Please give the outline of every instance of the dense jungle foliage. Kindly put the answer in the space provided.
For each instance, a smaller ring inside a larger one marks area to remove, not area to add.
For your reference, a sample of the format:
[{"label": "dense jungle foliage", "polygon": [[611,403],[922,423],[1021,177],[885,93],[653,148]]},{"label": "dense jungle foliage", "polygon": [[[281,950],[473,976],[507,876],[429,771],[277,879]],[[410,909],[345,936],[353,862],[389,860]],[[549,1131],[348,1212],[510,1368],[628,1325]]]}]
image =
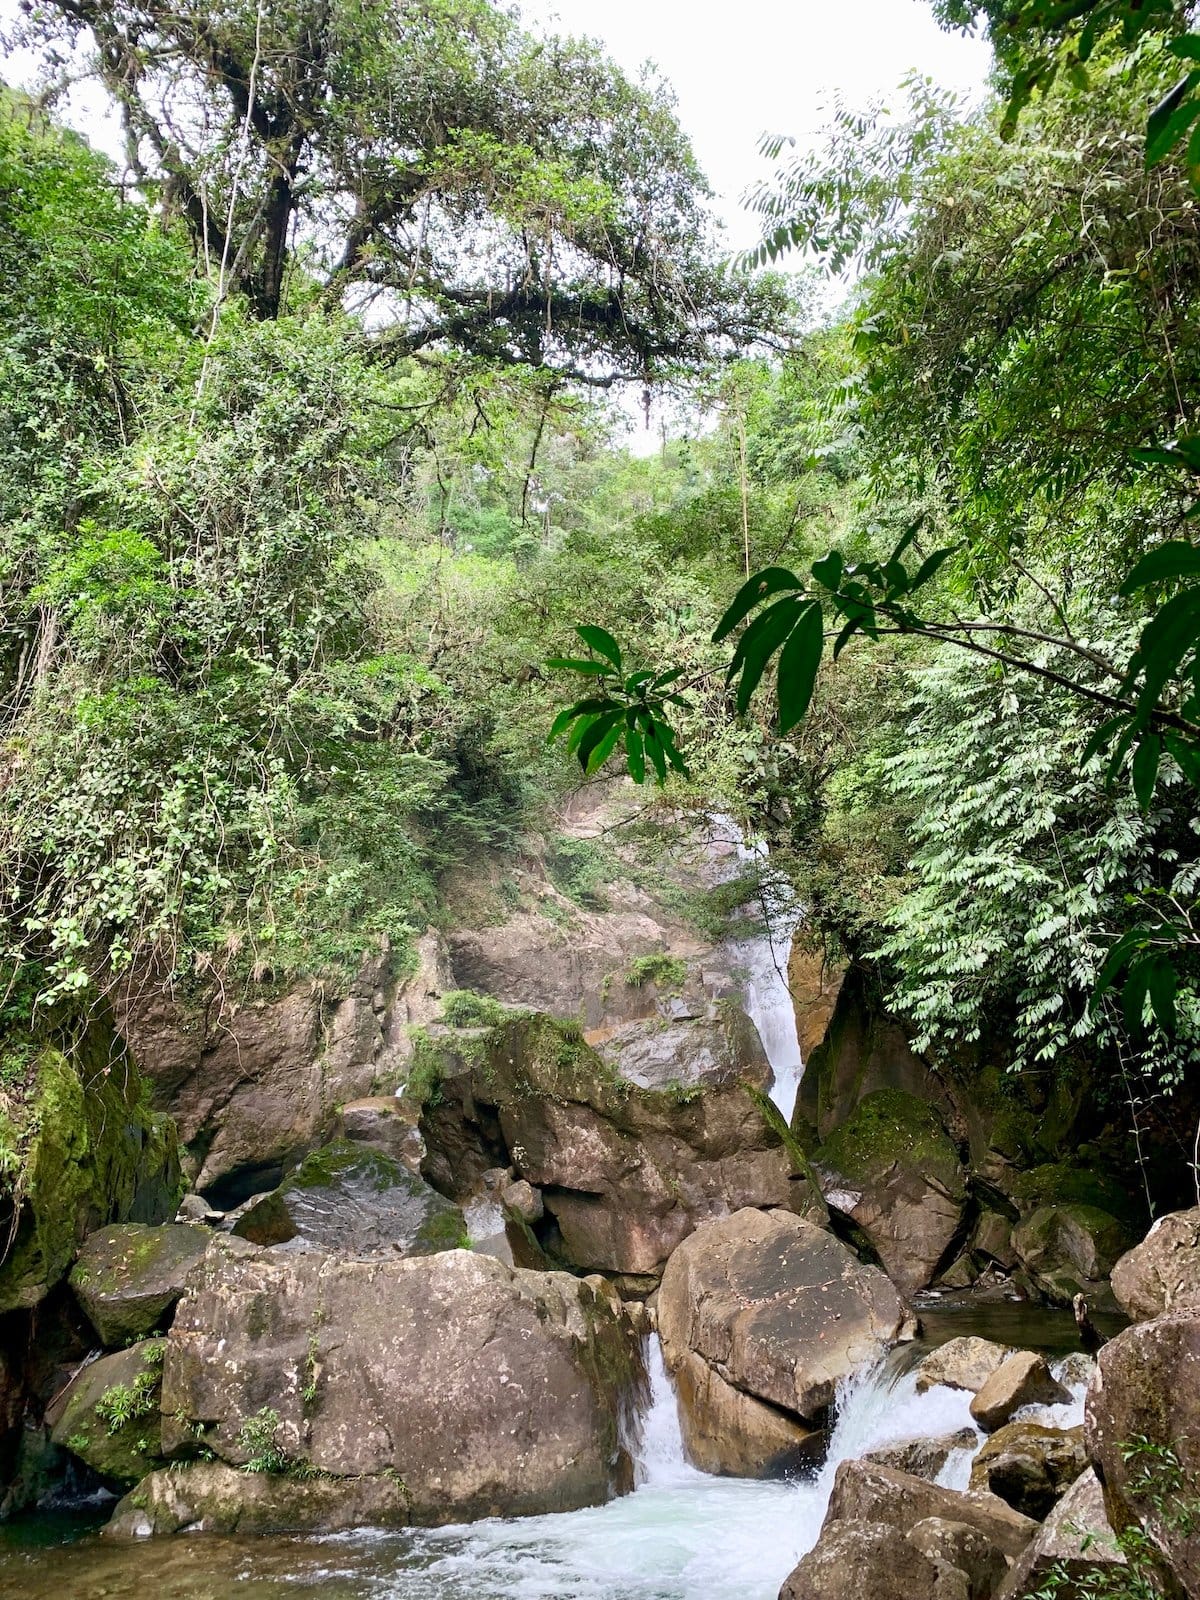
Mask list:
[{"label": "dense jungle foliage", "polygon": [[[51,68],[90,49],[128,136],[126,176],[37,104],[10,91],[0,106],[0,923],[9,1020],[100,993],[129,970],[219,971],[240,982],[354,968],[366,945],[387,938],[399,962],[439,909],[440,875],[480,850],[516,851],[579,776],[554,721],[590,767],[670,779],[656,806],[729,809],[765,838],[807,907],[807,936],[830,954],[873,957],[923,1048],[1008,1030],[1024,1071],[1092,1051],[1133,1106],[1180,1083],[1200,1044],[1195,496],[1200,212],[1184,145],[1146,154],[1146,120],[1178,80],[1175,12],[1132,34],[1103,9],[1086,57],[970,112],[918,81],[901,109],[840,112],[820,152],[790,158],[753,199],[765,222],[759,263],[723,261],[704,183],[662,85],[627,80],[590,44],[536,40],[485,0],[207,8],[111,0],[52,0],[21,25]],[[629,384],[670,404],[659,453],[632,456],[614,395]],[[832,316],[817,277],[850,269],[852,286]],[[1080,52],[1032,20],[1038,50]],[[776,621],[742,627],[765,592]]]}]

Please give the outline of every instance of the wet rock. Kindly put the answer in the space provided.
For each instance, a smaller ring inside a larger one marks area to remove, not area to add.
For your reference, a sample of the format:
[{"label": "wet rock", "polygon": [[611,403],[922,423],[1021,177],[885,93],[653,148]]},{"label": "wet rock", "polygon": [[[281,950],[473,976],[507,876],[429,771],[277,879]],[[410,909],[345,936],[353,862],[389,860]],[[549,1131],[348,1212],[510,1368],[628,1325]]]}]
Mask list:
[{"label": "wet rock", "polygon": [[[763,1407],[776,1408],[792,1426],[809,1432],[821,1422],[832,1401],[837,1381],[912,1333],[914,1324],[906,1306],[882,1272],[864,1265],[835,1237],[789,1213],[746,1210],[702,1226],[674,1252],[664,1274],[656,1308],[667,1367],[686,1387],[681,1406],[685,1443],[714,1470],[743,1471],[763,1445],[763,1436],[780,1441],[775,1418],[760,1418]],[[730,1386],[754,1405],[736,1402],[724,1392]],[[702,1363],[720,1382],[713,1382],[697,1363]],[[763,1454],[759,1471],[772,1464]],[[719,1416],[705,1411],[714,1402]]]},{"label": "wet rock", "polygon": [[1014,1227],[1013,1244],[1022,1265],[1038,1289],[1056,1304],[1069,1305],[1077,1292],[1094,1297],[1131,1241],[1127,1224],[1100,1208],[1079,1203],[1065,1203],[1040,1207]]},{"label": "wet rock", "polygon": [[[1107,1514],[1117,1533],[1139,1523],[1159,1551],[1189,1598],[1200,1596],[1200,1524],[1194,1516],[1181,1515],[1181,1497],[1193,1495],[1200,1465],[1200,1312],[1180,1310],[1129,1327],[1101,1348],[1086,1403],[1085,1428],[1089,1456],[1102,1483]],[[1145,1441],[1144,1448],[1129,1449],[1136,1441]]]},{"label": "wet rock", "polygon": [[53,1443],[71,1452],[104,1478],[120,1484],[133,1484],[161,1465],[160,1407],[161,1369],[164,1349],[163,1340],[143,1341],[83,1366],[48,1414]]},{"label": "wet rock", "polygon": [[865,1452],[861,1459],[869,1463],[913,1475],[931,1482],[935,1481],[951,1456],[961,1450],[974,1450],[978,1437],[973,1429],[965,1428],[956,1432],[933,1438],[916,1439]]},{"label": "wet rock", "polygon": [[937,1348],[922,1360],[916,1371],[916,1386],[918,1393],[939,1385],[977,1393],[990,1376],[1014,1353],[1012,1348],[982,1338],[967,1336],[952,1339]]},{"label": "wet rock", "polygon": [[425,1152],[419,1129],[419,1108],[403,1097],[387,1095],[361,1098],[345,1104],[339,1113],[338,1128],[341,1138],[379,1151],[417,1174]]},{"label": "wet rock", "polygon": [[[257,1251],[239,1239],[214,1241],[178,1310],[168,1340],[163,1389],[163,1448],[169,1453],[206,1448],[231,1467],[266,1462],[286,1479],[314,1474],[403,1482],[412,1521],[427,1523],[567,1510],[604,1501],[630,1480],[617,1423],[641,1378],[640,1344],[615,1297],[599,1280],[514,1270],[484,1255],[455,1250],[421,1258],[356,1261],[322,1254]],[[309,1515],[287,1488],[271,1513],[298,1529],[327,1527],[319,1507]]]},{"label": "wet rock", "polygon": [[204,1255],[212,1230],[195,1225],[170,1223],[152,1227],[141,1224],[119,1224],[95,1231],[86,1238],[68,1281],[103,1345],[112,1348],[140,1338],[157,1329],[183,1292],[188,1273]]},{"label": "wet rock", "polygon": [[1112,1290],[1123,1311],[1134,1321],[1148,1320],[1177,1309],[1200,1309],[1200,1207],[1159,1217],[1141,1243],[1121,1257],[1112,1270]]},{"label": "wet rock", "polygon": [[1061,1569],[1076,1587],[1072,1592],[1081,1595],[1106,1592],[1102,1585],[1106,1571],[1125,1564],[1125,1558],[1116,1541],[1105,1512],[1103,1492],[1094,1471],[1083,1472],[1053,1508],[1024,1552],[1018,1557],[997,1595],[997,1600],[1035,1600],[1046,1593],[1046,1577]]},{"label": "wet rock", "polygon": [[686,1350],[673,1366],[673,1376],[689,1461],[704,1472],[748,1478],[776,1476],[816,1463],[825,1439],[824,1432],[730,1384],[701,1356]]},{"label": "wet rock", "polygon": [[802,1559],[781,1588],[778,1600],[863,1600],[864,1595],[879,1600],[971,1600],[967,1575],[930,1558],[893,1525],[866,1521],[846,1521],[824,1530],[816,1546]]},{"label": "wet rock", "polygon": [[953,1491],[915,1477],[860,1461],[847,1461],[839,1464],[824,1526],[840,1521],[885,1522],[904,1533],[929,1517],[971,1526],[1011,1560],[1020,1554],[1037,1531],[1037,1523],[989,1493]]},{"label": "wet rock", "polygon": [[1088,1467],[1083,1426],[1067,1430],[1047,1428],[1033,1422],[1009,1422],[990,1437],[972,1463],[970,1487],[995,1494],[1022,1513],[1039,1521],[1044,1519],[1064,1493]]},{"label": "wet rock", "polygon": [[42,1047],[29,1068],[29,1091],[20,1106],[12,1102],[9,1115],[24,1151],[20,1180],[21,1206],[0,1265],[0,1313],[37,1306],[66,1273],[85,1234],[113,1221],[163,1222],[174,1215],[181,1186],[176,1132],[169,1119],[149,1112],[144,1105],[142,1077],[104,1020],[97,1017],[67,1042]]},{"label": "wet rock", "polygon": [[1044,1357],[1033,1352],[1023,1351],[1009,1356],[988,1378],[976,1394],[970,1406],[972,1418],[987,1432],[993,1432],[1011,1419],[1016,1411],[1027,1405],[1048,1405],[1065,1403],[1072,1397],[1054,1378]]},{"label": "wet rock", "polygon": [[134,1539],[178,1533],[241,1534],[281,1533],[301,1529],[330,1533],[367,1526],[385,1528],[406,1527],[410,1521],[410,1505],[405,1483],[395,1474],[370,1474],[349,1478],[338,1476],[290,1477],[273,1473],[245,1472],[221,1462],[190,1462],[155,1471],[121,1499],[102,1534],[108,1539]]},{"label": "wet rock", "polygon": [[[423,1074],[438,1090],[426,1101],[421,1124],[429,1153],[423,1171],[436,1188],[462,1198],[475,1191],[486,1168],[507,1165],[541,1192],[547,1220],[539,1235],[548,1248],[577,1269],[644,1278],[648,1289],[673,1250],[700,1222],[748,1206],[804,1207],[807,1185],[794,1179],[787,1151],[740,1074],[748,1020],[736,1007],[723,1007],[718,1018],[694,1024],[706,1051],[721,1054],[721,1065],[698,1081],[688,1082],[689,1057],[679,1056],[674,1087],[653,1089],[632,1083],[580,1039],[579,1032],[543,1016],[519,1013],[493,1029],[468,1033],[445,1031],[427,1039],[420,1054]],[[714,1028],[727,1040],[720,1053],[711,1042]]]},{"label": "wet rock", "polygon": [[1004,1554],[991,1539],[969,1524],[940,1517],[931,1517],[918,1522],[907,1534],[908,1541],[929,1558],[936,1566],[949,1568],[966,1575],[969,1600],[989,1600],[999,1583],[1007,1575],[1008,1563]]},{"label": "wet rock", "polygon": [[380,1151],[341,1141],[310,1154],[278,1189],[249,1207],[234,1226],[233,1233],[256,1244],[335,1252],[361,1259],[381,1255],[426,1255],[464,1245],[467,1227],[461,1210],[405,1167]]}]

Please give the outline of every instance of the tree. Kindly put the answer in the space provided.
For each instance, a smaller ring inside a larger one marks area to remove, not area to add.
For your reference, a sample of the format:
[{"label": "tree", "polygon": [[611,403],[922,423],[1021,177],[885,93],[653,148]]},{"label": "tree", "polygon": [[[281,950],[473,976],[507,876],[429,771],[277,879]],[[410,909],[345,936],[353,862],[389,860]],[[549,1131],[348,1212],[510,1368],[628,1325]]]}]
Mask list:
[{"label": "tree", "polygon": [[222,296],[242,292],[259,318],[270,319],[316,293],[363,310],[378,333],[377,349],[395,357],[447,345],[492,362],[529,364],[595,386],[626,378],[646,382],[759,337],[781,321],[782,303],[773,289],[720,274],[715,258],[703,180],[663,87],[629,82],[590,42],[530,38],[507,13],[482,0],[241,0],[217,10],[199,0],[55,0],[31,14],[25,36],[51,54],[88,40],[95,69],[122,113],[129,168],[167,216],[181,215]]}]

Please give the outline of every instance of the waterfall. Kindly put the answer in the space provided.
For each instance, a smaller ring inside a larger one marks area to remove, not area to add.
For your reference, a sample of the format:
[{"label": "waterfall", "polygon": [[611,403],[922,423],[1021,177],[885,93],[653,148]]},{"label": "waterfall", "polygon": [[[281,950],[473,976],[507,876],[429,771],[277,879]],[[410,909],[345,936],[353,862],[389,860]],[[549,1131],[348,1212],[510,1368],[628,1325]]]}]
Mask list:
[{"label": "waterfall", "polygon": [[701,1476],[686,1461],[676,1393],[666,1370],[660,1338],[656,1333],[646,1338],[643,1345],[643,1355],[648,1381],[648,1398],[635,1426],[631,1449],[635,1465],[635,1481],[638,1486],[674,1483]]}]

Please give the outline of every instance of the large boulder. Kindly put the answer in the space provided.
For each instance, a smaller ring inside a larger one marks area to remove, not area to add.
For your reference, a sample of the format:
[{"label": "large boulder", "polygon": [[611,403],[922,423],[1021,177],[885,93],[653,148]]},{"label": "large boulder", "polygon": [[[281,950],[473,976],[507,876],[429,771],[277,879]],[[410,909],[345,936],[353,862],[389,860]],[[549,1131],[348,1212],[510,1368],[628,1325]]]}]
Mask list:
[{"label": "large boulder", "polygon": [[993,1493],[1021,1512],[1039,1521],[1045,1518],[1062,1495],[1086,1469],[1088,1464],[1082,1425],[1071,1429],[1052,1429],[1029,1421],[1007,1423],[991,1436],[976,1455],[971,1467],[970,1488]]},{"label": "large boulder", "polygon": [[1117,1533],[1138,1524],[1162,1554],[1175,1577],[1192,1600],[1200,1595],[1200,1521],[1191,1510],[1200,1464],[1200,1312],[1179,1309],[1154,1320],[1134,1324],[1102,1347],[1087,1397],[1085,1423],[1088,1452],[1102,1484],[1108,1517]]},{"label": "large boulder", "polygon": [[239,997],[232,986],[214,982],[185,990],[160,973],[139,972],[116,995],[118,1024],[154,1088],[156,1103],[173,1113],[188,1151],[193,1185],[215,1204],[228,1209],[279,1182],[286,1170],[335,1131],[338,1106],[400,1084],[411,1053],[409,1027],[429,1021],[440,1012],[440,990],[452,987],[444,950],[435,934],[418,940],[413,971],[405,971],[391,950],[377,950],[365,957],[354,979],[338,986],[308,979],[283,988],[259,985]]},{"label": "large boulder", "polygon": [[906,1532],[927,1518],[938,1518],[975,1528],[1010,1560],[1017,1558],[1037,1531],[1037,1522],[1021,1514],[994,1495],[975,1491],[959,1492],[926,1481],[920,1478],[860,1460],[842,1462],[837,1469],[824,1527],[840,1521],[881,1522]]},{"label": "large boulder", "polygon": [[73,1453],[104,1478],[118,1484],[133,1484],[162,1465],[160,1408],[161,1369],[164,1352],[163,1340],[143,1341],[84,1366],[54,1403],[48,1416],[53,1443]]},{"label": "large boulder", "polygon": [[916,1370],[916,1388],[919,1393],[936,1386],[944,1386],[977,1393],[987,1380],[1014,1352],[1011,1347],[973,1336],[959,1336],[948,1341],[934,1350],[921,1361]]},{"label": "large boulder", "polygon": [[813,1158],[827,1205],[846,1216],[860,1230],[895,1284],[904,1294],[912,1294],[931,1283],[962,1227],[967,1200],[965,1174],[937,1109],[903,1090],[890,1088],[867,1094],[847,1120],[830,1134]]},{"label": "large boulder", "polygon": [[174,1223],[157,1226],[129,1223],[102,1228],[88,1236],[70,1273],[70,1286],[104,1346],[117,1347],[155,1331],[183,1292],[188,1273],[204,1255],[211,1233],[206,1227]]},{"label": "large boulder", "polygon": [[455,1250],[421,1258],[356,1261],[309,1252],[260,1251],[236,1239],[215,1241],[178,1309],[168,1340],[163,1386],[163,1447],[170,1454],[206,1451],[231,1466],[256,1467],[281,1480],[278,1525],[305,1526],[286,1486],[311,1474],[402,1483],[411,1521],[429,1523],[565,1510],[602,1502],[628,1482],[628,1463],[619,1443],[619,1419],[641,1380],[640,1343],[614,1294],[599,1281],[510,1269],[491,1257]]},{"label": "large boulder", "polygon": [[1132,1238],[1126,1223],[1103,1209],[1078,1202],[1043,1205],[1021,1220],[1013,1230],[1012,1241],[1019,1260],[1036,1287],[1054,1304],[1069,1305],[1077,1293],[1092,1297],[1103,1285]]},{"label": "large boulder", "polygon": [[466,1245],[466,1225],[462,1211],[398,1161],[378,1150],[340,1141],[310,1154],[279,1187],[250,1206],[235,1223],[233,1233],[258,1245],[320,1250],[362,1259],[380,1255],[425,1255]]},{"label": "large boulder", "polygon": [[997,1600],[1037,1600],[1047,1594],[1047,1579],[1053,1574],[1060,1574],[1074,1586],[1068,1592],[1081,1597],[1111,1592],[1105,1580],[1113,1568],[1126,1565],[1105,1512],[1103,1492],[1093,1470],[1084,1472],[1058,1501],[1025,1550],[1014,1563],[997,1596]]},{"label": "large boulder", "polygon": [[889,1524],[860,1521],[838,1523],[823,1532],[817,1544],[790,1574],[779,1592],[779,1600],[864,1600],[915,1600],[973,1600],[969,1580],[961,1570],[929,1556],[899,1530]]},{"label": "large boulder", "polygon": [[971,1416],[984,1431],[992,1432],[1011,1420],[1016,1412],[1025,1406],[1062,1404],[1070,1401],[1071,1395],[1053,1376],[1043,1355],[1029,1351],[1019,1351],[1009,1356],[988,1378],[976,1394],[970,1405]]},{"label": "large boulder", "polygon": [[402,1096],[391,1094],[366,1097],[351,1101],[341,1107],[337,1125],[338,1136],[354,1143],[378,1150],[418,1174],[425,1152],[424,1143],[419,1132],[419,1108]]},{"label": "large boulder", "polygon": [[1200,1308],[1200,1207],[1159,1217],[1141,1243],[1121,1257],[1112,1270],[1112,1290],[1123,1311],[1134,1321],[1148,1320],[1177,1309]]},{"label": "large boulder", "polygon": [[101,1017],[49,1042],[32,1046],[20,1093],[9,1095],[0,1119],[0,1132],[21,1155],[18,1179],[11,1192],[0,1178],[0,1233],[9,1243],[0,1260],[0,1313],[38,1305],[69,1269],[81,1241],[91,1231],[108,1222],[139,1221],[156,1225],[174,1215],[180,1192],[179,1152],[171,1120],[146,1109],[143,1078]]},{"label": "large boulder", "polygon": [[825,1418],[839,1381],[915,1331],[907,1307],[882,1271],[862,1264],[841,1241],[791,1213],[745,1209],[728,1218],[704,1224],[674,1252],[664,1274],[657,1309],[665,1361],[679,1383],[685,1443],[696,1462],[715,1472],[765,1471],[783,1464],[773,1442],[787,1447],[778,1425],[781,1417],[792,1426],[792,1444],[799,1450]]},{"label": "large boulder", "polygon": [[[542,1191],[545,1217],[536,1230],[547,1250],[577,1269],[654,1280],[677,1245],[701,1222],[749,1206],[804,1207],[808,1186],[795,1179],[787,1149],[755,1098],[768,1073],[755,1030],[739,1007],[722,1005],[713,1015],[666,1028],[674,1065],[654,1069],[667,1086],[649,1088],[622,1075],[618,1067],[631,1045],[627,1034],[606,1060],[571,1027],[535,1013],[517,1013],[492,1029],[428,1033],[417,1057],[427,1098],[420,1122],[428,1150],[423,1172],[440,1191],[464,1199],[478,1188],[487,1170],[505,1166]],[[645,1056],[639,1055],[639,1071],[647,1075]]]}]

